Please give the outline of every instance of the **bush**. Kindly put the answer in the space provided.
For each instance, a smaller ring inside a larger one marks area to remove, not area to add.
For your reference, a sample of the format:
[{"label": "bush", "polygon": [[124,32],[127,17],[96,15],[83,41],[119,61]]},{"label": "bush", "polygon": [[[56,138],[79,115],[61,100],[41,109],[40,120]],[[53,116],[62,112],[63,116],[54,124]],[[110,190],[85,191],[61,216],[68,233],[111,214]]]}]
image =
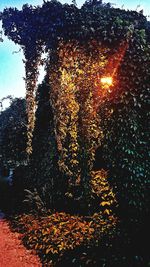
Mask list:
[{"label": "bush", "polygon": [[31,215],[22,215],[13,219],[12,223],[13,227],[22,233],[23,242],[28,248],[33,249],[40,255],[43,264],[47,264],[51,262],[55,263],[63,257],[67,251],[70,252],[77,248],[82,249],[86,247],[90,247],[99,243],[103,242],[103,238],[108,235],[113,238],[115,232],[116,224],[116,220],[113,216],[109,216],[104,219],[102,213],[96,213],[90,217],[76,216],[72,216],[63,212],[59,213],[57,212],[53,214],[47,212],[44,217],[39,217]]}]

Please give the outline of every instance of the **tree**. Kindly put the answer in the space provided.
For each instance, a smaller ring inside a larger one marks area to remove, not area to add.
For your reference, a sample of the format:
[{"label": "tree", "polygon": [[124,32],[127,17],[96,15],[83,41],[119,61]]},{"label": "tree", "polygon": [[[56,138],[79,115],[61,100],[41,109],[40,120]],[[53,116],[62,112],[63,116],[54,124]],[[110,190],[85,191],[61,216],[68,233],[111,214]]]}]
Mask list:
[{"label": "tree", "polygon": [[11,98],[11,103],[9,107],[0,113],[0,135],[1,159],[1,163],[7,165],[7,166],[16,165],[21,163],[26,160],[26,124],[27,126],[26,108],[25,99],[15,98]]},{"label": "tree", "polygon": [[[108,135],[110,127],[106,127],[112,113],[114,105],[118,111],[121,105],[126,107],[126,111],[137,116],[139,122],[140,112],[138,109],[134,110],[133,102],[135,102],[136,95],[140,96],[141,101],[140,105],[143,105],[148,92],[150,71],[149,61],[150,55],[149,34],[149,30],[146,18],[140,13],[133,11],[126,11],[112,8],[108,5],[101,4],[101,1],[93,1],[78,9],[75,5],[63,5],[56,1],[44,2],[42,7],[33,8],[32,6],[24,5],[21,11],[14,9],[6,9],[2,12],[1,17],[5,34],[16,43],[20,44],[23,49],[25,57],[26,79],[26,91],[28,126],[28,154],[32,155],[32,140],[34,140],[34,126],[36,130],[36,122],[35,103],[36,87],[38,75],[38,67],[41,63],[41,56],[44,51],[49,53],[46,62],[47,82],[49,87],[50,103],[49,107],[52,111],[53,117],[52,119],[53,131],[55,139],[54,150],[58,159],[59,170],[67,178],[68,188],[73,185],[74,188],[78,181],[84,194],[85,203],[88,204],[89,191],[90,171],[92,170],[96,147],[97,145],[102,146],[104,133]],[[106,75],[113,78],[113,86],[103,86],[100,82]],[[120,135],[118,140],[120,143],[121,131],[122,127],[118,127]],[[137,143],[135,143],[134,151],[137,149]],[[121,126],[122,120],[118,124]],[[115,141],[115,133],[113,137]],[[48,153],[50,158],[50,150]],[[52,180],[50,177],[50,184]]]}]

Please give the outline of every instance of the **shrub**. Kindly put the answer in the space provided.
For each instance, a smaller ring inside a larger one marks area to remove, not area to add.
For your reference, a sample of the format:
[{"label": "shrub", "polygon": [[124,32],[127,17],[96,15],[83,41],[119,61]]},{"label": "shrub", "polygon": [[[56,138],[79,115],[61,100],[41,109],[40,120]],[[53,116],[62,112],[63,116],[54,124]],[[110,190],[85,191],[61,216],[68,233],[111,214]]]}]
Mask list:
[{"label": "shrub", "polygon": [[39,217],[31,215],[22,215],[13,219],[12,224],[16,229],[22,233],[23,242],[28,248],[33,249],[39,254],[43,262],[43,264],[47,264],[53,261],[53,263],[58,261],[58,259],[60,260],[67,251],[72,251],[77,248],[84,247],[90,247],[99,243],[103,242],[103,238],[108,235],[110,235],[112,239],[115,232],[116,224],[116,220],[113,216],[109,216],[104,219],[102,213],[96,213],[90,217],[76,216],[72,216],[63,212],[51,214],[45,213],[44,217]]}]

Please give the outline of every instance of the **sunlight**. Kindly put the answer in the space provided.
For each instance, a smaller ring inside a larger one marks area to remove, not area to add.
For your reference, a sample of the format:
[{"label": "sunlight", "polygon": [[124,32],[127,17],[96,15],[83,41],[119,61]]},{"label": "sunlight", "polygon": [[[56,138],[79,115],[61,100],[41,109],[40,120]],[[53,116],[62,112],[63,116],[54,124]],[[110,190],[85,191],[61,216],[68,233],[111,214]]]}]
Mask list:
[{"label": "sunlight", "polygon": [[112,86],[113,82],[113,78],[111,76],[109,77],[102,77],[100,81],[101,81],[101,84],[105,87],[107,87]]}]

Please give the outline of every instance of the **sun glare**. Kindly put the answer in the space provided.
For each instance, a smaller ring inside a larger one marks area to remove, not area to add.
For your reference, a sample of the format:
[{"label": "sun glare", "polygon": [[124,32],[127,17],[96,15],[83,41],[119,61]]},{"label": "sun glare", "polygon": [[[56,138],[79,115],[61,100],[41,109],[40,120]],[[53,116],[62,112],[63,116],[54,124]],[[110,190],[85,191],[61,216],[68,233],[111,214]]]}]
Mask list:
[{"label": "sun glare", "polygon": [[113,78],[111,77],[102,77],[101,79],[101,83],[102,85],[107,87],[112,86],[113,82]]}]

